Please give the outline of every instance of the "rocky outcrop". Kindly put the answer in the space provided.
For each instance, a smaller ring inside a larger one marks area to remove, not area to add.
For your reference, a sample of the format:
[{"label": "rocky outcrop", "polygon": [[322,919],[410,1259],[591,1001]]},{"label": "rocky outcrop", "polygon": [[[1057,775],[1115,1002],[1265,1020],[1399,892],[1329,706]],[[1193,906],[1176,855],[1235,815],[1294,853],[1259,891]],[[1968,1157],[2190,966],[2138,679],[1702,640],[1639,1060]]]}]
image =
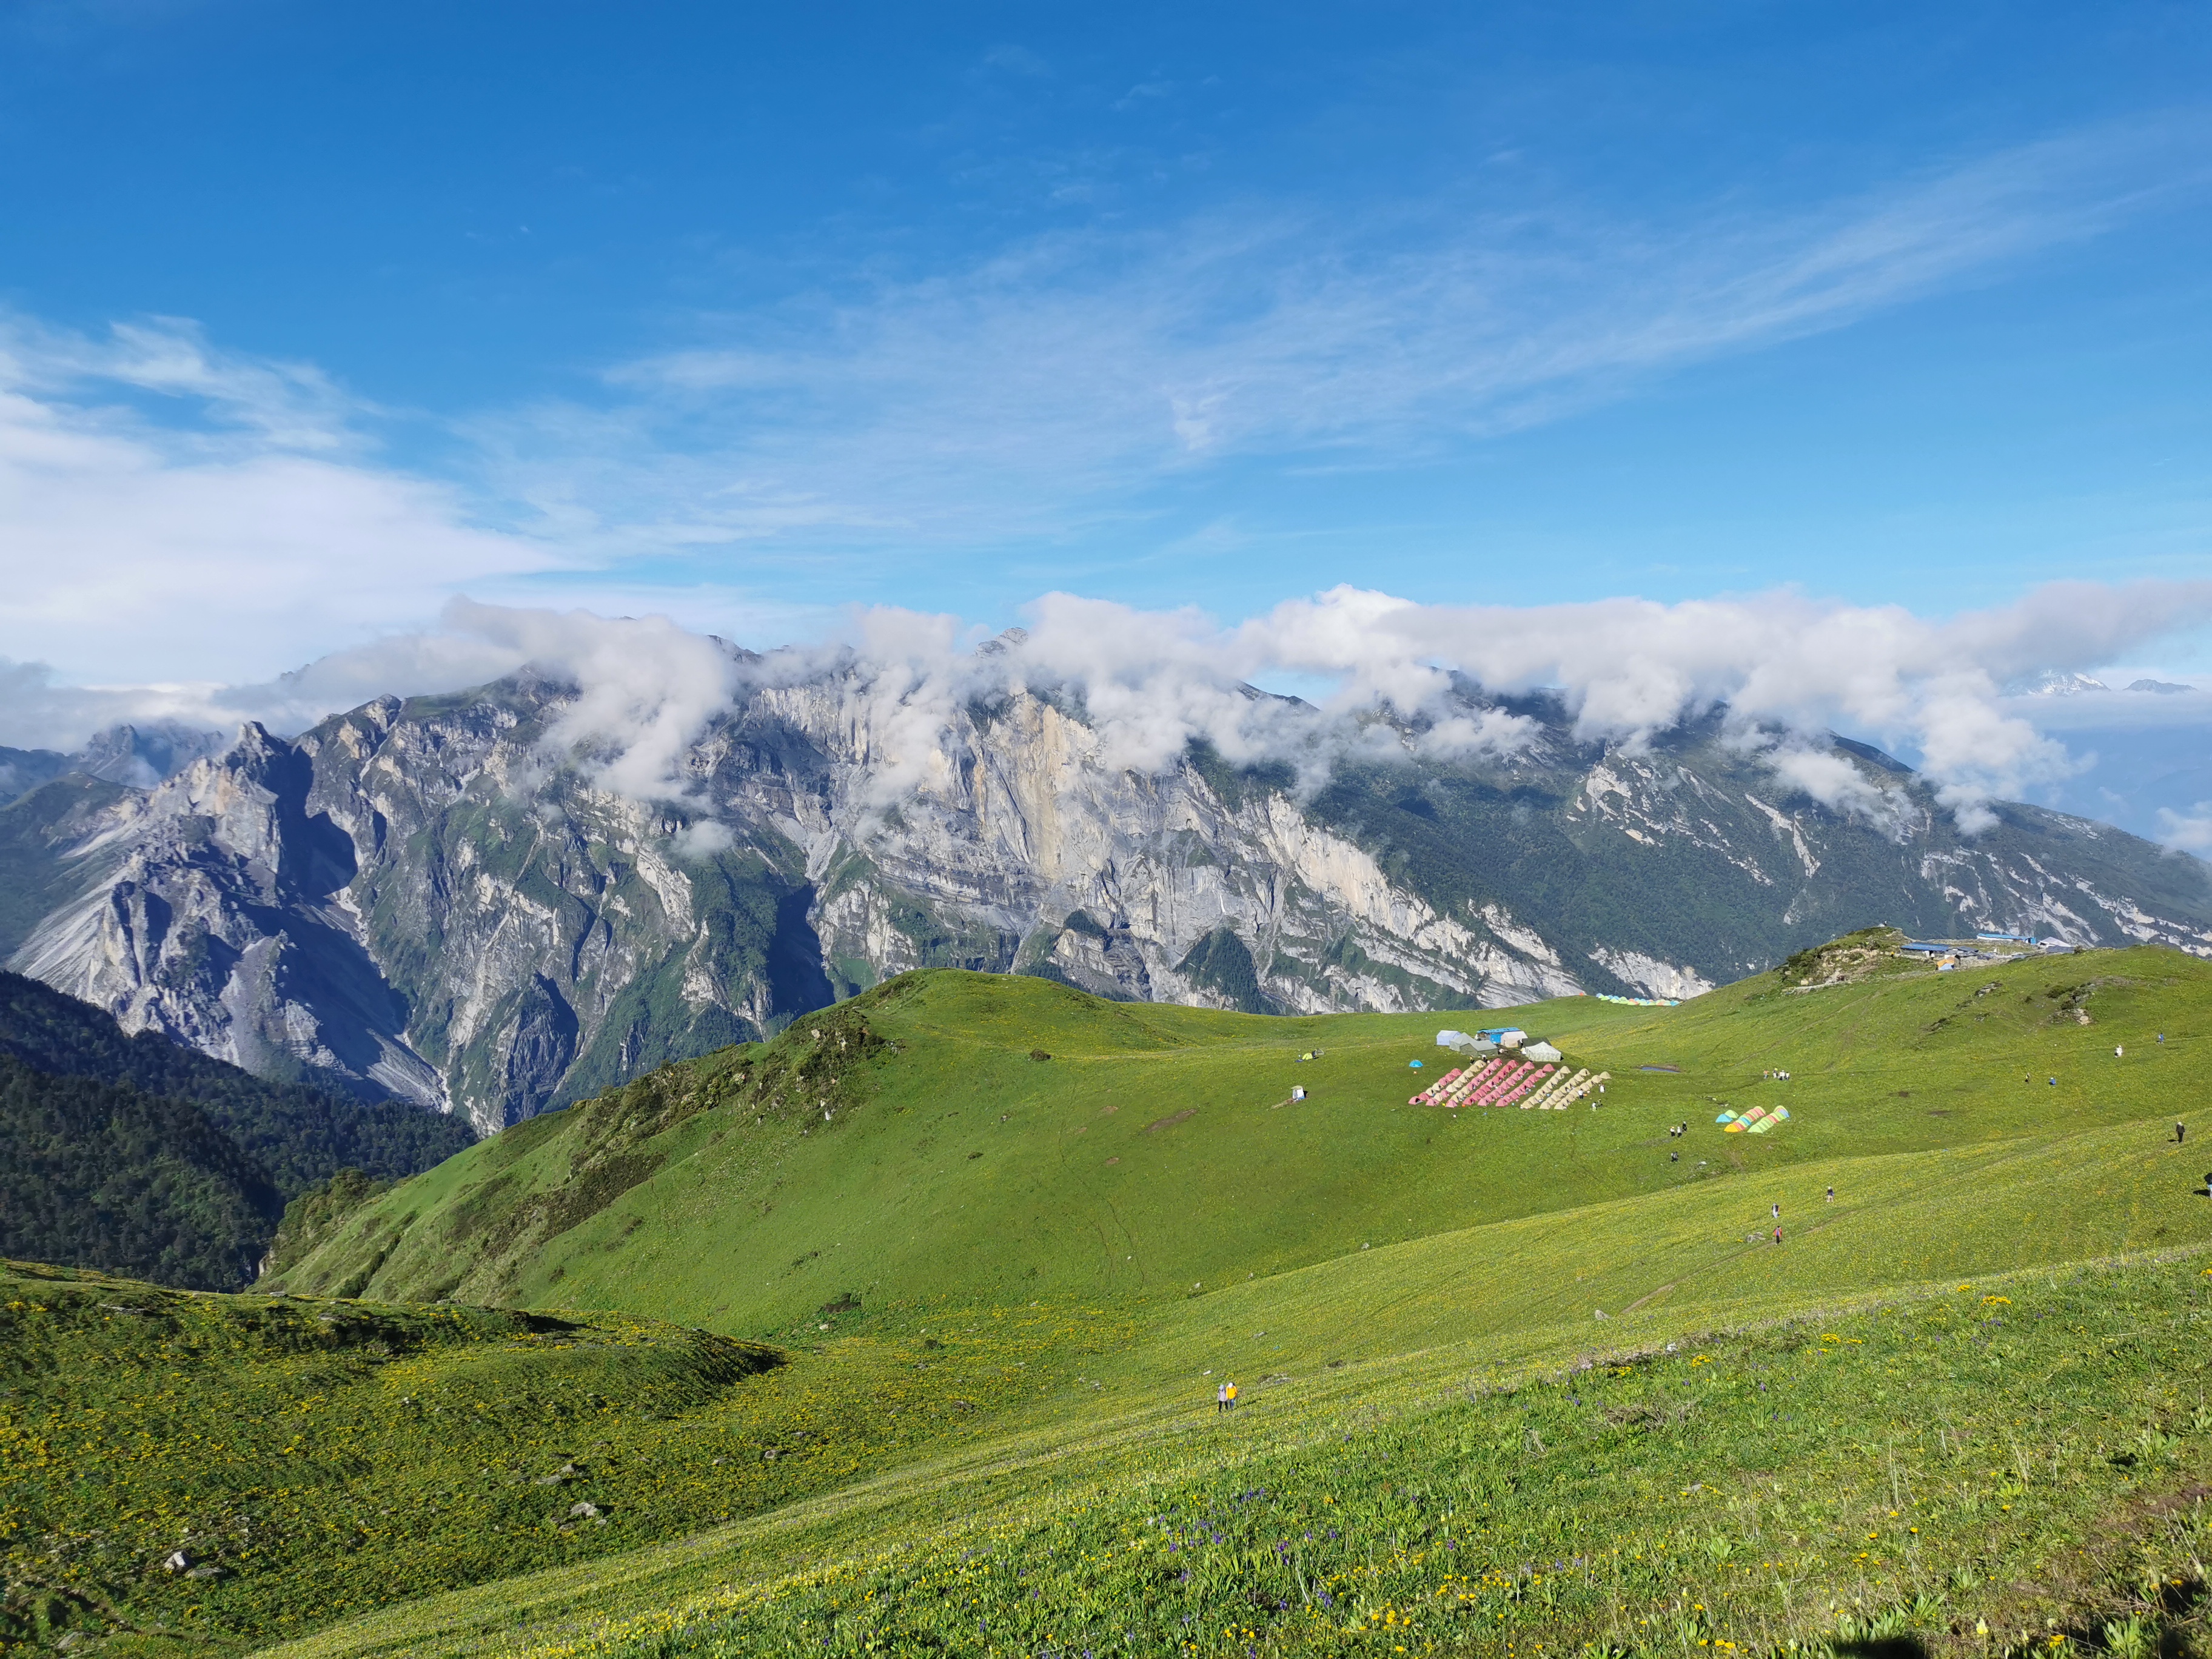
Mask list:
[{"label": "rocky outcrop", "polygon": [[131,795],[100,814],[69,856],[100,868],[89,890],[47,916],[15,957],[21,970],[110,1012],[131,1031],[153,1030],[266,1077],[315,1079],[375,1099],[395,1093],[442,1109],[447,1101],[441,1077],[406,1042],[407,1007],[364,945],[349,890],[359,870],[351,839],[307,802],[313,778],[309,756],[252,726],[225,756],[198,763],[156,789]]},{"label": "rocky outcrop", "polygon": [[[1339,763],[1317,787],[1194,749],[1165,767],[1117,765],[1078,706],[1022,691],[916,720],[848,675],[749,690],[684,750],[668,800],[641,801],[601,787],[591,760],[548,742],[574,694],[532,677],[451,698],[376,701],[289,741],[249,726],[234,746],[148,788],[47,782],[4,811],[41,826],[38,837],[0,832],[0,851],[54,896],[14,957],[17,966],[117,1014],[268,1074],[310,1075],[361,1094],[395,1093],[494,1129],[683,1054],[771,1032],[795,1015],[906,969],[941,964],[1047,975],[1109,996],[1266,1012],[1495,1007],[1587,989],[1686,996],[1852,927],[1884,921],[1923,933],[1997,922],[2094,943],[2154,939],[2212,953],[2212,898],[2203,866],[2096,824],[2015,806],[1978,838],[1963,838],[1910,774],[1859,744],[1832,751],[1859,786],[1832,809],[1792,791],[1764,760],[1708,724],[1633,753],[1575,743],[1559,709],[1523,704],[1534,738],[1504,757],[1446,763],[1401,757]],[[66,813],[41,798],[75,787]]]}]

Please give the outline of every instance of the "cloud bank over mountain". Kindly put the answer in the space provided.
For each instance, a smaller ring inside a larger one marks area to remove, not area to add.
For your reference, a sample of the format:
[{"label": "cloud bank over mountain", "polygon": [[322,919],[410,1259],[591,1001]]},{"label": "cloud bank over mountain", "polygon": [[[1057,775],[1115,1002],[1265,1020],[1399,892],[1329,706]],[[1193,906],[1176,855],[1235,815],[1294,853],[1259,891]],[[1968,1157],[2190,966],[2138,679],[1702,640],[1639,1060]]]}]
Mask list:
[{"label": "cloud bank over mountain", "polygon": [[[890,261],[827,270],[802,257],[727,305],[702,301],[535,390],[434,410],[382,405],[317,364],[232,349],[185,319],[146,316],[85,331],[0,311],[0,656],[51,663],[64,682],[208,685],[259,679],[328,651],[416,627],[451,597],[620,613],[663,610],[751,641],[813,635],[831,619],[825,593],[994,611],[1048,585],[1085,586],[1215,537],[1265,538],[1249,493],[1198,497],[1226,477],[1361,484],[1359,524],[1384,524],[1403,510],[1372,480],[1419,477],[1487,444],[1626,400],[1667,376],[1841,329],[2007,273],[2197,199],[2212,170],[2204,121],[2172,113],[2085,127],[1847,185],[1784,210],[1723,196],[1641,221],[1622,205],[1542,192],[1508,207],[1475,190],[1333,211],[1291,197],[1224,202],[1141,228],[1113,221],[1015,236],[922,270]],[[1359,532],[1368,549],[1283,586],[1316,586],[1390,550],[1388,529]],[[1130,579],[1118,592],[1141,605],[1182,588]],[[934,557],[946,581],[908,579]]]},{"label": "cloud bank over mountain", "polygon": [[[1833,726],[1908,753],[1970,828],[1989,799],[2060,787],[2085,764],[2034,703],[2002,692],[2030,675],[2085,673],[2212,619],[2212,582],[2063,583],[1948,620],[1779,589],[1712,599],[1593,599],[1538,606],[1417,604],[1370,580],[1232,619],[1053,592],[1025,607],[1026,635],[979,653],[984,634],[954,617],[877,604],[839,612],[826,595],[886,592],[881,571],[1022,545],[1043,577],[1002,598],[1070,580],[1064,538],[1153,511],[1152,495],[1243,459],[1290,471],[1388,472],[1593,408],[1673,370],[1837,329],[2193,198],[2211,169],[2201,118],[2166,115],[2075,130],[1759,217],[1718,205],[1655,226],[1559,201],[1514,213],[1462,213],[1440,199],[1325,218],[1291,200],[1227,204],[1142,232],[1104,224],[1034,236],[923,276],[884,267],[681,321],[669,340],[588,368],[562,393],[441,416],[379,407],[314,365],[225,349],[187,319],[147,317],[94,335],[0,313],[0,743],[69,749],[116,720],[301,726],[381,694],[458,690],[535,664],[583,690],[555,739],[628,794],[682,792],[678,757],[746,679],[836,673],[866,685],[889,754],[875,783],[889,799],[945,763],[938,735],[963,702],[1027,685],[1078,700],[1121,766],[1157,771],[1200,737],[1232,759],[1285,758],[1317,777],[1338,753],[1402,747],[1430,757],[1510,750],[1528,727],[1492,699],[1555,691],[1584,735],[1631,745],[1717,706],[1781,775],[1828,804],[1881,815],[1879,792],[1811,738]],[[706,635],[809,642],[744,661]],[[1253,685],[1311,690],[1310,706],[1249,696]]]},{"label": "cloud bank over mountain", "polygon": [[[1724,708],[1736,740],[1823,804],[1881,817],[1881,793],[1815,738],[1835,728],[1912,755],[1968,830],[1990,821],[1983,803],[2067,777],[2079,763],[2004,687],[2037,672],[2081,672],[2212,618],[2212,582],[2049,585],[2004,607],[1933,621],[1900,609],[1819,602],[1791,591],[1669,605],[1632,598],[1540,607],[1424,605],[1376,590],[1342,586],[1225,625],[1195,611],[1153,611],[1058,592],[1028,606],[1025,628],[994,639],[952,617],[881,607],[858,610],[830,637],[756,656],[661,617],[625,618],[453,601],[434,629],[393,634],[264,684],[226,687],[81,690],[57,685],[34,665],[0,665],[0,742],[67,747],[115,719],[170,719],[218,725],[253,718],[286,732],[377,696],[456,690],[529,667],[574,685],[580,694],[549,739],[550,757],[580,760],[611,789],[641,799],[684,795],[681,757],[746,684],[789,684],[833,675],[864,693],[877,744],[875,787],[886,805],[947,765],[941,738],[965,703],[1024,689],[1064,699],[1099,731],[1109,764],[1141,773],[1165,770],[1198,738],[1234,762],[1289,761],[1316,781],[1339,755],[1402,752],[1430,758],[1512,751],[1534,729],[1510,700],[1544,692],[1562,700],[1579,735],[1636,748],[1680,723]],[[1254,695],[1270,684],[1306,687],[1307,699]]]}]

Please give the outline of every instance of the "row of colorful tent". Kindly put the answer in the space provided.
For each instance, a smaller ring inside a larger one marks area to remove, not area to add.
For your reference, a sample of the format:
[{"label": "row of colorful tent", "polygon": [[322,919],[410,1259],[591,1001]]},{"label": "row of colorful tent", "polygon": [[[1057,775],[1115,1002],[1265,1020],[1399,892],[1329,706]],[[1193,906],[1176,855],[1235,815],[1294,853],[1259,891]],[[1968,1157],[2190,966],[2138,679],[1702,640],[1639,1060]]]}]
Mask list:
[{"label": "row of colorful tent", "polygon": [[1609,1079],[1609,1072],[1593,1076],[1586,1067],[1570,1076],[1564,1068],[1528,1060],[1493,1059],[1447,1074],[1428,1090],[1408,1098],[1410,1106],[1438,1105],[1454,1109],[1465,1105],[1498,1107],[1517,1105],[1522,1109],[1562,1109],[1571,1101],[1580,1099]]},{"label": "row of colorful tent", "polygon": [[1523,1109],[1565,1109],[1572,1103],[1585,1098],[1594,1091],[1601,1089],[1610,1078],[1609,1071],[1593,1074],[1585,1067],[1569,1077],[1563,1069],[1550,1085],[1523,1103]]},{"label": "row of colorful tent", "polygon": [[1486,1106],[1511,1104],[1551,1073],[1553,1067],[1522,1060],[1492,1059],[1466,1068],[1449,1071],[1435,1085],[1409,1098],[1408,1104],[1456,1107],[1468,1104]]},{"label": "row of colorful tent", "polygon": [[1728,1133],[1765,1133],[1789,1119],[1790,1115],[1787,1108],[1778,1106],[1770,1112],[1765,1108],[1754,1106],[1747,1112],[1740,1115],[1732,1110],[1723,1110],[1715,1120]]}]

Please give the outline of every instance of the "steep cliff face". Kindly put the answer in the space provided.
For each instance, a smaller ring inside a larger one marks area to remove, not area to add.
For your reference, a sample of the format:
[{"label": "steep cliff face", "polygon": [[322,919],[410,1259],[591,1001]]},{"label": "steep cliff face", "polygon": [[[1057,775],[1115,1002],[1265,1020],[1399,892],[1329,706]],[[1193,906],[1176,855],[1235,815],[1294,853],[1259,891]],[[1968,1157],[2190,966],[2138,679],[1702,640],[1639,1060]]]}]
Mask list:
[{"label": "steep cliff face", "polygon": [[953,964],[1051,973],[1108,995],[1245,1007],[1397,1009],[1524,1000],[1575,988],[1546,957],[1516,950],[1388,878],[1370,852],[1315,822],[1286,794],[1195,758],[1157,776],[1111,767],[1090,727],[1048,702],[1024,695],[959,714],[919,786],[885,808],[874,804],[871,731],[830,686],[772,700],[830,760],[818,821],[791,826],[820,885],[813,921],[840,986],[852,988],[914,966]]},{"label": "steep cliff face", "polygon": [[358,873],[354,846],[343,830],[307,808],[313,778],[310,755],[253,726],[221,758],[200,761],[152,791],[130,792],[92,817],[61,861],[88,869],[80,895],[47,915],[15,956],[21,970],[109,1011],[131,1031],[152,1029],[266,1077],[316,1077],[376,1098],[392,1092],[441,1105],[438,1074],[408,1047],[406,1007],[363,945],[349,887]]},{"label": "steep cliff face", "polygon": [[944,964],[1048,975],[1112,996],[1267,1011],[1494,1007],[1586,988],[1680,997],[1871,921],[1932,933],[1996,921],[2094,943],[2155,939],[2212,954],[2212,900],[2204,867],[2102,827],[2020,806],[1967,841],[1909,774],[1852,744],[1828,757],[1857,780],[1849,811],[1817,805],[1711,725],[1633,754],[1572,742],[1559,711],[1531,704],[1534,738],[1503,760],[1343,762],[1305,794],[1287,770],[1238,769],[1196,748],[1163,769],[1116,765],[1079,709],[1027,692],[969,704],[921,726],[888,718],[855,680],[827,675],[746,692],[682,753],[670,800],[644,803],[600,787],[591,759],[548,744],[572,692],[528,677],[453,698],[376,701],[287,742],[250,726],[234,746],[149,789],[55,779],[0,811],[0,873],[43,896],[14,963],[60,988],[268,1075],[310,1074],[364,1095],[392,1092],[494,1129],[673,1057],[772,1032],[797,1014],[908,968]]}]

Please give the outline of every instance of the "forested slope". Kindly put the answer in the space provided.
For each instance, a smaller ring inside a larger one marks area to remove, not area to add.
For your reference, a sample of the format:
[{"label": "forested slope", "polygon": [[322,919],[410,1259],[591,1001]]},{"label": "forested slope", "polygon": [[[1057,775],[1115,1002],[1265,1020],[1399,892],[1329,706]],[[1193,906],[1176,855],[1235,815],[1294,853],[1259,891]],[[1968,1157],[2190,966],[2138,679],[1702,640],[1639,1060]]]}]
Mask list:
[{"label": "forested slope", "polygon": [[191,1288],[230,1289],[251,1279],[287,1201],[346,1168],[389,1180],[428,1169],[473,1141],[466,1123],[404,1103],[342,1102],[303,1085],[272,1084],[151,1033],[127,1036],[106,1013],[21,975],[0,972],[0,1255],[123,1273]]},{"label": "forested slope", "polygon": [[192,1103],[88,1078],[46,1076],[0,1054],[0,1256],[114,1268],[167,1284],[197,1289],[230,1289],[251,1279],[263,1242],[271,1235],[284,1205],[264,1170]]}]

